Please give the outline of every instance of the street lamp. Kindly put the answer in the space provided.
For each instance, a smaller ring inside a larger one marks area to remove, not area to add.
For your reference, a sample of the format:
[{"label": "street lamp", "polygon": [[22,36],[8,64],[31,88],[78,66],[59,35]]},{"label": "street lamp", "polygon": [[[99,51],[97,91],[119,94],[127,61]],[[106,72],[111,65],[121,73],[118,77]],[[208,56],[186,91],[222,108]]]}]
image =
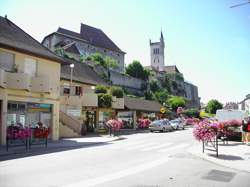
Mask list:
[{"label": "street lamp", "polygon": [[73,72],[74,64],[72,64],[74,63],[70,64],[70,70],[71,68],[70,75],[70,90],[71,92],[72,82],[73,76]]}]

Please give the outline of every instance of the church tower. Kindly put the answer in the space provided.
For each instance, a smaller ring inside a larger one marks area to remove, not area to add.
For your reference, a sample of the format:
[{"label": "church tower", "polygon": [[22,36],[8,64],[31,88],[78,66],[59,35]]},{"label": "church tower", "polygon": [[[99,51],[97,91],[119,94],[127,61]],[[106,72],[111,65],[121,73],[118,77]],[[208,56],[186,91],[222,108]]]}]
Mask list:
[{"label": "church tower", "polygon": [[161,30],[161,33],[160,42],[151,42],[151,39],[150,42],[150,50],[151,62],[151,66],[152,68],[157,70],[159,71],[163,71],[164,69],[165,64],[164,61],[164,49],[165,47],[164,38]]}]

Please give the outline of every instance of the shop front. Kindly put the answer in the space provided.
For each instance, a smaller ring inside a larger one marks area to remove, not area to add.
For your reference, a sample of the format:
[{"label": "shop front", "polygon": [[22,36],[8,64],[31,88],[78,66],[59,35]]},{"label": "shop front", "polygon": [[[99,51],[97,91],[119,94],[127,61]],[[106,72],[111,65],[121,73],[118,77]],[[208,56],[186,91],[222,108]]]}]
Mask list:
[{"label": "shop front", "polygon": [[[22,102],[8,101],[7,110],[7,127],[12,125],[18,125],[18,126],[34,128],[37,126],[38,122],[42,123],[44,127],[46,127],[50,129],[52,129],[52,105],[50,104],[42,104],[36,103]],[[51,138],[51,136],[48,137]]]},{"label": "shop front", "polygon": [[123,122],[123,127],[121,128],[128,129],[133,129],[134,120],[133,117],[133,112],[131,111],[119,111],[117,114],[117,116],[118,120],[119,120]]}]

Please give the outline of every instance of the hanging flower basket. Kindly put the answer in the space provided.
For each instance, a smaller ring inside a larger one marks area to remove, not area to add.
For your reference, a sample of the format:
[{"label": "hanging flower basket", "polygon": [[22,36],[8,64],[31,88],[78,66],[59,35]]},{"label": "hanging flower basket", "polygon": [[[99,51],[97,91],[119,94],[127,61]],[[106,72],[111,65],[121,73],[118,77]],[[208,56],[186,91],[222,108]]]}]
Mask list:
[{"label": "hanging flower basket", "polygon": [[47,139],[49,135],[50,129],[45,127],[36,127],[34,130],[34,138],[43,138]]},{"label": "hanging flower basket", "polygon": [[205,120],[199,123],[200,124],[195,125],[193,130],[193,134],[196,140],[201,141],[210,141],[212,140],[216,137],[219,130],[219,123],[210,123],[209,121]]},{"label": "hanging flower basket", "polygon": [[148,119],[139,119],[138,122],[138,128],[142,129],[146,129],[150,126],[148,125],[152,122]]},{"label": "hanging flower basket", "polygon": [[112,131],[118,131],[122,128],[123,124],[121,121],[112,119],[112,120],[107,121],[107,123],[106,123],[108,127],[112,129]]},{"label": "hanging flower basket", "polygon": [[7,129],[7,138],[10,139],[23,139],[31,137],[32,132],[30,128],[26,127],[10,126]]}]

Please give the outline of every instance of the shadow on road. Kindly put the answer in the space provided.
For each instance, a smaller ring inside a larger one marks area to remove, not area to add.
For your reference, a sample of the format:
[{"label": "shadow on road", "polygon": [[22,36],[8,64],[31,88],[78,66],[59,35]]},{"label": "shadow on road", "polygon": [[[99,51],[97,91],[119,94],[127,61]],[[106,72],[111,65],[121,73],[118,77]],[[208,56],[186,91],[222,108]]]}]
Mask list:
[{"label": "shadow on road", "polygon": [[104,142],[100,141],[92,142],[84,141],[84,138],[77,138],[75,141],[72,137],[72,139],[64,139],[56,141],[53,141],[49,142],[47,148],[43,145],[32,145],[31,149],[30,149],[26,151],[24,146],[22,147],[11,147],[7,153],[6,148],[5,146],[1,146],[0,149],[0,161],[10,160],[14,159],[27,157],[52,153],[54,153],[64,151],[72,150],[90,147],[98,146],[102,146],[110,144],[112,144],[112,141],[108,141]]}]

